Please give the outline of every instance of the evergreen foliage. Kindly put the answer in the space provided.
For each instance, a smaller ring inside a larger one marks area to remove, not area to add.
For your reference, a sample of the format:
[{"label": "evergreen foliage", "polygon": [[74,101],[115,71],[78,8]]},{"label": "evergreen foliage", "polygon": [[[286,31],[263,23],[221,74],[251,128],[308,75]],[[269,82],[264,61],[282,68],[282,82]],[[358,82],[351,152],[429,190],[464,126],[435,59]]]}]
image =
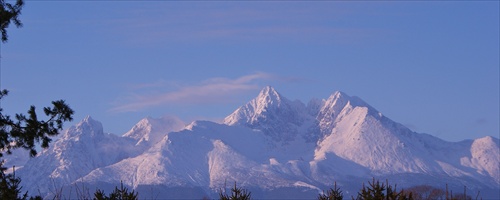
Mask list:
[{"label": "evergreen foliage", "polygon": [[[46,107],[42,110],[48,118],[48,120],[39,120],[34,106],[30,107],[26,115],[22,114],[15,114],[15,121],[9,116],[2,113],[2,108],[0,108],[0,157],[2,157],[4,152],[10,154],[12,149],[23,148],[30,151],[30,156],[35,156],[37,153],[35,144],[40,143],[42,148],[47,148],[51,141],[50,136],[55,136],[62,130],[63,122],[72,120],[72,116],[74,112],[65,102],[64,100],[52,101],[52,107]],[[22,26],[21,22],[18,18],[21,13],[21,10],[24,4],[24,0],[16,0],[15,4],[6,3],[5,0],[0,0],[0,20],[2,36],[2,42],[6,43],[8,38],[6,30],[12,21],[18,28]],[[0,100],[9,93],[7,90],[0,90]]]},{"label": "evergreen foliage", "polygon": [[114,191],[107,196],[102,190],[98,189],[96,191],[94,194],[94,199],[97,200],[137,200],[138,198],[138,193],[133,190],[130,192],[127,190],[129,189],[123,186],[123,182],[121,182],[121,184],[120,188],[116,187],[115,187]]},{"label": "evergreen foliage", "polygon": [[18,17],[21,13],[21,10],[24,4],[24,0],[16,0],[15,4],[6,3],[5,0],[0,0],[0,21],[1,35],[2,33],[1,40],[4,44],[8,39],[7,31],[6,30],[9,26],[12,21],[17,27],[22,27],[22,24]]},{"label": "evergreen foliage", "polygon": [[246,189],[238,188],[236,184],[236,182],[231,190],[231,195],[228,195],[224,188],[224,192],[223,193],[222,188],[219,193],[219,199],[222,200],[250,200],[251,198],[251,192],[247,191]]},{"label": "evergreen foliage", "polygon": [[[5,168],[1,168],[2,173],[0,173],[0,199],[10,199],[27,200],[28,198],[28,192],[22,193],[21,191],[22,187],[20,186],[21,180],[21,179],[15,176],[15,169],[13,169],[13,173],[9,174],[6,174],[2,172],[6,169]],[[31,197],[28,199],[33,200],[42,200],[42,197],[38,196],[34,196],[36,197]]]},{"label": "evergreen foliage", "polygon": [[[0,173],[0,199],[27,199],[27,191],[26,193],[22,194],[21,190],[22,188],[20,185],[21,181],[20,179],[15,177],[15,173],[9,174]],[[6,169],[2,169],[2,171],[4,170]]]},{"label": "evergreen foliage", "polygon": [[[62,100],[57,101],[52,101],[53,107],[46,107],[43,109],[45,114],[49,119],[46,121],[38,119],[34,106],[31,106],[28,112],[28,116],[21,114],[15,114],[16,121],[12,120],[9,116],[2,113],[2,108],[0,108],[0,159],[3,157],[4,153],[11,154],[13,149],[22,148],[29,150],[30,156],[33,157],[37,154],[36,148],[36,144],[41,143],[41,148],[48,148],[49,144],[51,140],[50,136],[55,136],[62,130],[63,122],[72,120],[73,110]],[[15,173],[6,175],[2,160],[0,163],[0,199],[27,199],[27,193],[21,195],[21,189],[20,185],[21,179],[15,177]],[[4,96],[8,94],[8,90],[0,91],[0,101]]]},{"label": "evergreen foliage", "polygon": [[[28,116],[21,114],[16,114],[15,116],[16,120],[12,120],[9,116],[2,113],[3,110],[0,107],[0,149],[10,154],[12,149],[23,148],[30,151],[30,156],[34,157],[37,153],[36,148],[36,143],[41,143],[41,148],[48,148],[49,144],[51,140],[50,136],[56,136],[63,127],[63,122],[73,120],[72,116],[74,112],[63,100],[52,101],[53,107],[45,107],[43,110],[45,114],[49,119],[47,120],[39,120],[35,110],[35,106],[31,106],[28,112]],[[6,89],[0,92],[0,100],[9,93]],[[3,153],[0,153],[0,157],[2,157]]]},{"label": "evergreen foliage", "polygon": [[341,190],[337,186],[336,181],[334,184],[334,188],[330,188],[326,193],[324,192],[318,196],[318,200],[341,200],[343,199],[343,195]]},{"label": "evergreen foliage", "polygon": [[[13,149],[23,148],[29,151],[31,158],[37,154],[36,145],[40,143],[42,148],[47,148],[51,140],[50,136],[56,136],[63,127],[63,122],[71,121],[74,111],[62,100],[52,102],[52,107],[45,107],[43,110],[49,120],[39,120],[35,110],[35,106],[31,106],[26,115],[22,114],[15,114],[15,121],[9,116],[2,113],[2,109],[0,106],[0,160],[4,153],[10,154]],[[4,0],[0,0],[0,24],[1,40],[4,44],[8,41],[7,29],[12,22],[18,27],[22,27],[22,24],[18,17],[21,13],[22,8],[24,4],[24,0],[16,0],[14,4],[8,3]],[[21,192],[22,187],[20,185],[21,179],[15,176],[15,172],[6,175],[2,160],[0,163],[0,199],[27,199],[28,195],[27,192],[23,194]],[[8,90],[0,90],[0,101],[8,94]],[[32,197],[29,199],[41,199],[41,197]]]},{"label": "evergreen foliage", "polygon": [[363,186],[356,199],[363,200],[386,200],[384,199],[391,200],[410,200],[414,199],[412,192],[408,193],[403,190],[402,190],[398,192],[396,188],[396,186],[394,186],[394,190],[391,185],[389,185],[387,180],[386,179],[386,184],[382,183],[381,183],[377,180],[376,182],[374,178],[373,178],[372,182],[368,182],[369,186],[365,188],[365,184],[363,182]]}]

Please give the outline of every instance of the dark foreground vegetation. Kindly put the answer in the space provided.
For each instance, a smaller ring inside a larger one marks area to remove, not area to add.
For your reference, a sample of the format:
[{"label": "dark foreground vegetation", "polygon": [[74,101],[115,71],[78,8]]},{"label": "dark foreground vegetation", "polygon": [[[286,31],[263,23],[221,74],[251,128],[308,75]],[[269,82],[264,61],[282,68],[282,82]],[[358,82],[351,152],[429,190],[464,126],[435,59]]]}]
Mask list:
[{"label": "dark foreground vegetation", "polygon": [[[385,184],[377,180],[373,179],[368,185],[363,184],[362,189],[358,192],[356,197],[352,196],[348,197],[344,196],[340,188],[334,182],[334,187],[318,195],[317,200],[340,200],[344,199],[369,200],[433,200],[437,199],[448,200],[472,200],[472,196],[467,195],[465,186],[464,189],[464,193],[453,194],[453,191],[449,191],[447,184],[445,190],[426,185],[421,185],[399,190],[397,190],[397,185],[391,186],[386,179]],[[474,199],[480,199],[479,191]]]},{"label": "dark foreground vegetation", "polygon": [[[398,190],[396,185],[392,186],[387,181],[381,182],[378,180],[373,179],[366,184],[364,182],[362,188],[357,192],[356,196],[344,196],[342,191],[335,182],[333,187],[318,195],[315,199],[322,200],[341,200],[345,199],[362,200],[433,200],[437,199],[448,200],[464,200],[481,199],[478,192],[474,198],[468,195],[465,186],[463,193],[454,193],[448,190],[448,186],[444,189],[436,188],[431,186],[425,185],[416,186],[404,189]],[[40,200],[44,198],[40,196],[34,196],[28,197],[28,192],[22,193],[21,180],[19,177],[15,177],[15,172],[7,175],[2,173],[0,184],[0,199]],[[120,187],[116,186],[114,190],[108,194],[104,191],[98,188],[93,194],[79,195],[76,199],[87,200],[138,200],[140,196],[135,190],[130,191],[121,182]],[[248,200],[252,199],[252,193],[246,189],[239,187],[235,183],[233,187],[228,190],[224,187],[219,190],[218,195],[220,200]],[[61,192],[53,195],[52,199],[58,200],[69,199],[68,197],[64,197]],[[311,196],[311,200],[316,197]]]}]

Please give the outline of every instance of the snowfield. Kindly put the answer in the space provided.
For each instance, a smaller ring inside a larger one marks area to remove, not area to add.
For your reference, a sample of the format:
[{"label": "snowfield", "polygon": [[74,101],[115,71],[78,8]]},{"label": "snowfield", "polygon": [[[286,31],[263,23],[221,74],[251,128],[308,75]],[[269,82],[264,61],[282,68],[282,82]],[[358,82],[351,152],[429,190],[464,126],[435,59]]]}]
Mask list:
[{"label": "snowfield", "polygon": [[375,177],[398,184],[398,188],[426,184],[442,188],[447,184],[452,189],[463,191],[464,184],[472,194],[480,190],[483,198],[500,196],[500,166],[499,138],[488,137],[458,142],[448,142],[427,134],[414,132],[400,124],[389,119],[360,99],[337,91],[325,100],[314,99],[306,104],[298,101],[291,101],[282,96],[273,87],[265,87],[256,98],[237,109],[220,123],[205,121],[195,121],[187,125],[173,117],[154,119],[149,117],[142,120],[129,131],[121,136],[104,133],[102,124],[89,116],[65,131],[62,136],[36,157],[28,160],[22,153],[16,154],[16,166],[24,166],[15,172],[22,180],[23,188],[33,194],[39,193],[49,198],[62,188],[68,197],[84,187],[93,192],[97,188],[112,188],[122,182],[129,187],[138,190],[141,198],[192,198],[215,197],[221,188],[229,188],[235,183],[251,191],[255,198],[315,198],[317,194],[337,183],[348,196],[355,195],[361,184]]}]

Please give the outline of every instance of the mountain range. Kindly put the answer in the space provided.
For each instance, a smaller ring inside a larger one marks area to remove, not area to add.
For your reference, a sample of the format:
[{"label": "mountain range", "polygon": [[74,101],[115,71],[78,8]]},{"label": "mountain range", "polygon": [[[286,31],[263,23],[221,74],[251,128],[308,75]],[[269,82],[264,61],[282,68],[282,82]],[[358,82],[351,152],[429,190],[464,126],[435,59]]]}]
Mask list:
[{"label": "mountain range", "polygon": [[[234,184],[249,189],[255,198],[285,198],[312,199],[336,182],[348,197],[356,195],[363,182],[369,181],[373,178],[387,180],[401,188],[419,185],[429,185],[441,188],[446,186],[462,192],[465,185],[471,193],[481,191],[483,198],[495,198],[500,196],[500,150],[499,139],[491,136],[457,142],[445,141],[429,134],[417,133],[386,117],[361,99],[341,92],[335,92],[326,99],[314,99],[306,104],[299,101],[291,101],[281,95],[273,88],[268,86],[261,90],[257,97],[237,109],[220,123],[208,121],[196,121],[186,124],[174,117],[144,118],[122,136],[104,132],[103,125],[89,116],[63,132],[61,136],[36,157],[31,159],[19,158],[28,155],[20,154],[10,162],[16,161],[16,174],[22,179],[23,189],[49,197],[62,193],[70,197],[92,192],[99,188],[109,191],[121,183],[138,191],[141,198],[191,198],[216,197],[219,190],[230,187]],[[10,163],[8,156],[6,166]]]}]

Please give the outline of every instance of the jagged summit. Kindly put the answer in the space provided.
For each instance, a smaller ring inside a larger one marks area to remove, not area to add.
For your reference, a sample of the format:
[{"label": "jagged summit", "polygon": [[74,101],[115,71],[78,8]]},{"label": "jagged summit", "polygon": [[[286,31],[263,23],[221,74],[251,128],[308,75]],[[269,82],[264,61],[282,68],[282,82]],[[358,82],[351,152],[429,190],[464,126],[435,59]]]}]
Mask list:
[{"label": "jagged summit", "polygon": [[261,118],[267,118],[266,114],[274,112],[272,111],[282,110],[286,108],[286,107],[290,107],[291,102],[287,99],[281,96],[274,88],[270,86],[265,86],[260,92],[258,96],[247,103],[246,105],[242,106],[235,111],[224,119],[224,123],[228,125],[243,124],[252,124]]},{"label": "jagged summit", "polygon": [[164,116],[164,117],[156,119],[157,118],[147,117],[141,120],[131,129],[122,136],[131,138],[137,141],[137,145],[144,144],[148,145],[153,144],[157,142],[168,133],[171,132],[178,131],[184,128],[185,124],[178,117]]},{"label": "jagged summit", "polygon": [[350,97],[344,93],[338,91],[334,93],[329,97],[329,98],[325,100],[319,112],[319,118],[323,118],[323,115],[332,115],[328,117],[330,117],[335,118],[336,116],[335,115],[340,113],[345,106],[349,103]]},{"label": "jagged summit", "polygon": [[71,135],[72,136],[81,134],[98,135],[102,135],[103,133],[103,127],[101,123],[101,122],[95,120],[89,115],[88,115],[83,119],[76,125],[69,128],[66,132],[67,135]]},{"label": "jagged summit", "polygon": [[82,119],[77,125],[77,126],[83,124],[95,124],[99,123],[99,124],[101,123],[95,120],[89,115],[88,115]]},{"label": "jagged summit", "polygon": [[[237,109],[224,120],[224,124],[207,121],[196,121],[185,127],[174,118],[144,118],[122,136],[102,133],[102,125],[89,116],[71,128],[48,149],[39,156],[28,161],[18,174],[23,180],[23,187],[30,191],[50,192],[53,185],[57,188],[64,185],[77,184],[94,184],[98,187],[107,185],[125,184],[145,193],[153,191],[183,191],[182,194],[192,193],[194,187],[202,190],[200,197],[217,195],[217,191],[227,182],[236,182],[264,194],[276,192],[283,194],[292,191],[311,191],[315,194],[301,197],[310,198],[336,181],[350,192],[357,192],[361,183],[374,177],[379,179],[400,180],[402,188],[423,184],[441,187],[446,184],[455,191],[466,186],[474,191],[495,191],[489,197],[499,194],[500,182],[499,164],[500,145],[499,138],[487,137],[459,142],[447,142],[427,134],[416,133],[384,116],[358,97],[335,91],[326,99],[313,99],[305,106],[302,102],[288,100],[273,88],[267,85],[256,97]],[[177,198],[167,192],[159,198]],[[298,198],[293,194],[289,193],[288,198]],[[257,196],[261,200],[267,196]]]},{"label": "jagged summit", "polygon": [[323,100],[323,104],[322,105],[321,110],[325,111],[326,110],[330,110],[330,112],[339,113],[345,106],[358,107],[367,107],[370,111],[377,112],[375,109],[358,97],[356,96],[350,96],[347,94],[341,91],[335,91],[325,100]]},{"label": "jagged summit", "polygon": [[279,105],[281,102],[283,98],[274,88],[270,86],[267,86],[263,88],[259,94],[256,99],[258,104],[261,105]]},{"label": "jagged summit", "polygon": [[[326,99],[312,99],[306,107],[301,101],[291,101],[284,97],[271,86],[266,86],[260,92],[258,96],[236,110],[230,115],[225,118],[224,123],[228,125],[240,125],[261,130],[269,135],[276,141],[285,141],[294,140],[298,134],[307,141],[312,142],[316,142],[327,135],[331,134],[337,124],[346,117],[360,119],[355,124],[363,124],[366,115],[370,115],[379,119],[382,115],[377,111],[358,97],[352,97],[343,92],[339,91],[334,92]],[[367,110],[362,112],[359,110]]]},{"label": "jagged summit", "polygon": [[273,138],[273,140],[280,141],[284,141],[293,140],[298,133],[297,128],[301,126],[305,120],[307,111],[305,105],[300,102],[292,102],[281,95],[273,88],[268,86],[261,90],[258,96],[243,106],[240,107],[230,115],[224,119],[224,123],[228,125],[243,125],[255,129],[259,129]]},{"label": "jagged summit", "polygon": [[93,120],[91,116],[89,115],[88,115],[84,117],[85,118],[81,120],[83,121],[92,121]]},{"label": "jagged summit", "polygon": [[[293,140],[297,135],[301,135],[306,141],[315,142],[327,135],[331,134],[336,126],[344,117],[348,116],[359,119],[364,119],[366,115],[372,115],[376,117],[382,116],[378,112],[358,97],[352,97],[343,92],[339,91],[334,92],[326,99],[312,99],[306,107],[301,101],[291,101],[284,97],[271,86],[266,86],[261,91],[258,96],[236,110],[230,115],[225,118],[224,123],[228,125],[240,125],[249,127],[255,129],[259,129],[272,136],[274,140],[281,141]],[[366,109],[367,112],[353,112],[353,110]],[[364,121],[359,121],[360,125]]]},{"label": "jagged summit", "polygon": [[109,165],[121,160],[142,153],[133,148],[134,143],[128,138],[120,137],[114,134],[104,133],[102,124],[88,116],[83,119],[78,124],[67,129],[62,136],[36,157],[38,159],[31,159],[27,162],[25,167],[19,170],[19,174],[24,174],[23,180],[26,188],[37,188],[32,191],[39,190],[49,191],[54,186],[61,187],[64,185],[69,185],[83,174],[86,174],[95,169]]}]

